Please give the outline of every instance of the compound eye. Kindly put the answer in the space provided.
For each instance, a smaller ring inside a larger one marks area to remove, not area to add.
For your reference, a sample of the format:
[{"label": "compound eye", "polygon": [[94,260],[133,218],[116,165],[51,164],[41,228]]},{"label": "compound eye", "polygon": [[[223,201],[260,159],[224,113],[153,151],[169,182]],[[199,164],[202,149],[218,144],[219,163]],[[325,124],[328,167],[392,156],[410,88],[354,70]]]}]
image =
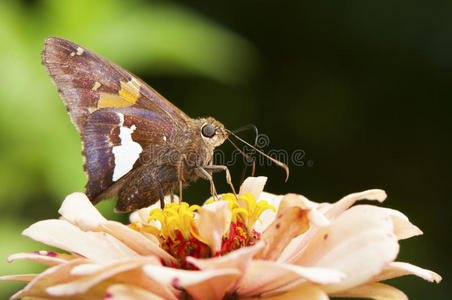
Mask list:
[{"label": "compound eye", "polygon": [[208,138],[212,138],[215,135],[216,131],[216,127],[215,127],[211,124],[206,124],[202,127],[201,131],[203,136]]}]

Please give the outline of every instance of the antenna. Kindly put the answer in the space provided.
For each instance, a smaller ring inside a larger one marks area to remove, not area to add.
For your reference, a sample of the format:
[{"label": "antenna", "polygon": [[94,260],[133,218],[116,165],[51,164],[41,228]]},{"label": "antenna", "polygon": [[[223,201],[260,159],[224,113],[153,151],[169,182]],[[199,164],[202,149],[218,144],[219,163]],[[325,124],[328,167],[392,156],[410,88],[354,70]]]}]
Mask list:
[{"label": "antenna", "polygon": [[286,173],[286,177],[285,181],[286,183],[289,177],[289,169],[287,165],[271,157],[255,147],[236,135],[235,133],[227,129],[225,130],[232,135],[240,141],[253,149],[277,165],[284,169]]}]

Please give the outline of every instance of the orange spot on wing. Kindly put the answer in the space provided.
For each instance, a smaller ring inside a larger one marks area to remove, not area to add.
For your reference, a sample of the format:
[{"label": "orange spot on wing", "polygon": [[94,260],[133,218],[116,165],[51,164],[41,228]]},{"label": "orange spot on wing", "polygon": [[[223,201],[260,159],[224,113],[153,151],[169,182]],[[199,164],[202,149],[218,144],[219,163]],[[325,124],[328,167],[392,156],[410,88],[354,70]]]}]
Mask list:
[{"label": "orange spot on wing", "polygon": [[126,83],[121,81],[121,89],[118,93],[118,95],[115,95],[106,93],[102,93],[98,103],[98,108],[115,107],[128,107],[136,103],[139,97],[140,85],[134,78],[130,81]]},{"label": "orange spot on wing", "polygon": [[129,101],[118,95],[106,94],[102,94],[100,99],[99,100],[98,104],[98,108],[117,107],[128,107],[134,104],[134,103]]}]

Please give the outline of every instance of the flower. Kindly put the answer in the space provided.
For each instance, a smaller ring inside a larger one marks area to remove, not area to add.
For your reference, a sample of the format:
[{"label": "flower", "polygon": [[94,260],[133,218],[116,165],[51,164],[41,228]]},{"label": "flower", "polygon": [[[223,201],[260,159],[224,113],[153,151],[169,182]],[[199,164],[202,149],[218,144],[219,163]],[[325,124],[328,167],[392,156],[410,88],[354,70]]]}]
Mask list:
[{"label": "flower", "polygon": [[263,297],[270,299],[326,299],[330,296],[382,299],[407,299],[403,292],[380,281],[413,273],[426,280],[439,282],[441,278],[438,274],[405,262],[395,262],[399,249],[398,241],[423,233],[398,211],[371,205],[354,205],[356,201],[364,199],[382,202],[387,197],[384,191],[375,189],[349,195],[334,203],[315,203],[298,194],[274,195],[262,191],[266,181],[266,177],[250,177],[241,186],[238,200],[231,194],[222,194],[219,199],[210,199],[202,206],[190,206],[186,203],[167,203],[163,210],[153,207],[142,209],[130,215],[131,224],[127,226],[118,222],[105,219],[94,207],[83,193],[73,193],[65,199],[59,211],[61,219],[36,222],[22,233],[35,240],[69,252],[61,253],[44,251],[12,254],[9,258],[10,262],[22,259],[32,260],[49,266],[43,273],[3,276],[0,280],[24,281],[29,284],[10,298],[34,297],[48,299],[68,298],[73,299],[249,299]]}]

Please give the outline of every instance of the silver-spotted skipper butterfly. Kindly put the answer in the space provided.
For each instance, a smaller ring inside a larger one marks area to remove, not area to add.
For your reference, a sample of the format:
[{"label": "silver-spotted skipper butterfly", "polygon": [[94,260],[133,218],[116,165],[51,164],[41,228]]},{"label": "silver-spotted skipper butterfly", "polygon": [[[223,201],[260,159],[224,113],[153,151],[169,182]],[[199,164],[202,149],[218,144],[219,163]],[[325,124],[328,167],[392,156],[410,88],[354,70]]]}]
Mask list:
[{"label": "silver-spotted skipper butterfly", "polygon": [[[213,118],[192,119],[137,77],[106,59],[83,47],[67,40],[55,37],[47,37],[42,55],[42,62],[58,89],[73,122],[81,136],[85,161],[84,168],[88,178],[86,194],[94,204],[100,201],[118,195],[116,211],[126,212],[148,206],[160,200],[163,205],[163,197],[179,188],[180,194],[188,181],[193,181],[200,177],[210,181],[212,194],[216,195],[212,177],[213,172],[225,170],[228,182],[235,194],[227,166],[212,165],[213,150],[227,140],[229,134],[234,134]],[[270,158],[278,164],[288,170],[287,166]]]}]

